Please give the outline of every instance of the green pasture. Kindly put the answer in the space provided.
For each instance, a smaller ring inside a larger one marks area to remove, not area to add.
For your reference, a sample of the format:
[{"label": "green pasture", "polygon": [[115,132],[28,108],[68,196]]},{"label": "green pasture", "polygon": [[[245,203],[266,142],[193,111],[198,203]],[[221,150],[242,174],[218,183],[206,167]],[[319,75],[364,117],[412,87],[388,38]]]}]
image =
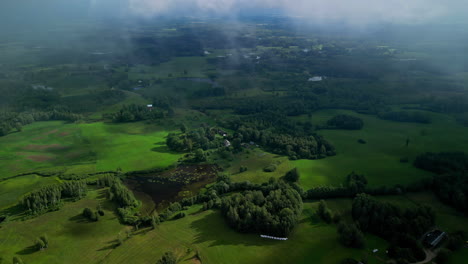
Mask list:
[{"label": "green pasture", "polygon": [[[48,213],[32,219],[24,221],[13,221],[1,224],[0,229],[0,257],[3,257],[5,261],[9,263],[14,256],[19,256],[26,263],[98,263],[98,260],[104,258],[112,251],[119,233],[124,237],[126,236],[125,227],[119,224],[117,217],[113,214],[114,208],[112,203],[105,200],[105,190],[99,190],[97,191],[91,191],[86,198],[74,203],[66,203],[65,206],[58,211]],[[98,222],[90,222],[81,216],[82,212],[85,207],[95,209],[100,202],[104,210],[105,214]],[[34,243],[37,238],[45,233],[49,239],[49,248],[42,251],[38,251],[33,248]]]},{"label": "green pasture", "polygon": [[[330,118],[337,114],[347,114],[357,116],[363,119],[365,127],[361,130],[319,130],[318,133],[322,135],[336,147],[337,155],[319,160],[304,160],[292,161],[293,166],[298,167],[301,173],[301,185],[305,188],[328,185],[338,185],[344,183],[345,176],[353,171],[365,174],[371,186],[380,186],[384,185],[391,186],[397,184],[407,184],[431,175],[431,174],[413,167],[412,163],[418,154],[429,151],[435,152],[444,151],[466,151],[468,147],[468,128],[460,125],[450,116],[439,114],[429,113],[433,120],[432,124],[405,123],[382,120],[374,116],[359,114],[351,111],[341,110],[323,110],[313,114],[311,120],[304,116],[296,119],[304,121],[309,120],[316,125],[322,125]],[[400,159],[405,157],[409,159],[409,163],[401,163]],[[358,144],[357,139],[364,139],[368,144]],[[409,146],[405,146],[407,137],[410,141]]]},{"label": "green pasture", "polygon": [[165,138],[169,132],[155,125],[149,125],[142,123],[108,124],[100,122],[85,124],[66,124],[54,121],[52,122],[37,122],[24,127],[22,132],[14,133],[0,138],[0,174],[2,178],[9,177],[20,173],[49,170],[70,173],[91,172],[121,169],[125,171],[149,169],[159,167],[166,167],[176,162],[181,155],[168,150],[165,144]]},{"label": "green pasture", "polygon": [[350,257],[360,258],[368,256],[369,263],[386,263],[378,256],[372,255],[371,250],[376,247],[383,250],[386,246],[386,242],[373,236],[367,236],[368,248],[361,250],[344,248],[337,243],[336,226],[328,225],[318,220],[314,215],[315,208],[318,203],[305,203],[305,212],[302,217],[301,222],[290,236],[288,241],[278,241],[260,238],[257,234],[241,234],[229,228],[218,211],[208,211],[196,213],[179,220],[166,222],[157,227],[154,231],[143,232],[133,237],[122,245],[111,252],[103,263],[154,263],[165,251],[172,250],[178,255],[182,263],[200,263],[193,260],[194,252],[198,251],[202,263],[316,263],[339,263],[343,258]]},{"label": "green pasture", "polygon": [[0,210],[17,203],[21,196],[27,193],[37,189],[43,186],[59,182],[56,177],[43,177],[35,175],[27,175],[4,181],[0,181]]},{"label": "green pasture", "polygon": [[[277,178],[283,177],[292,168],[288,158],[265,152],[256,148],[247,152],[243,152],[236,155],[234,161],[230,163],[230,166],[227,170],[232,176],[233,181],[241,182],[244,181],[249,181],[253,183],[263,183],[268,181],[270,177]],[[262,169],[270,165],[275,165],[277,169],[273,172],[266,172]],[[241,166],[247,167],[247,171],[243,172],[238,172]]]}]

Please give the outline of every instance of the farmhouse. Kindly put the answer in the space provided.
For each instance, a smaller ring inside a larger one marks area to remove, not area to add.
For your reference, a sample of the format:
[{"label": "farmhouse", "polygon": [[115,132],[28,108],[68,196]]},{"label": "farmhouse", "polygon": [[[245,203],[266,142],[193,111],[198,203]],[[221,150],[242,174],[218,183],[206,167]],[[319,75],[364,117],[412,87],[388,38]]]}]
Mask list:
[{"label": "farmhouse", "polygon": [[224,139],[224,146],[227,147],[231,146],[231,145],[230,141],[226,139],[225,141]]},{"label": "farmhouse", "polygon": [[428,233],[427,233],[423,239],[424,244],[428,247],[435,247],[446,237],[446,233],[442,231],[438,230],[434,230]]},{"label": "farmhouse", "polygon": [[307,80],[310,82],[318,82],[323,80],[323,77],[321,76],[314,76],[310,78]]}]

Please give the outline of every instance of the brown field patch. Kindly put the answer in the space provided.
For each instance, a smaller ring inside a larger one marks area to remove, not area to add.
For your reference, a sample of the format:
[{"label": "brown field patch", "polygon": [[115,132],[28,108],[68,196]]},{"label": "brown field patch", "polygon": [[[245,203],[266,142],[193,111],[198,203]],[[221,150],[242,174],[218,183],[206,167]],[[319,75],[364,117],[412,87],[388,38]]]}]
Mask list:
[{"label": "brown field patch", "polygon": [[54,159],[53,157],[42,155],[30,155],[26,157],[28,159],[32,161],[38,162],[42,162],[47,161]]},{"label": "brown field patch", "polygon": [[25,150],[43,151],[44,150],[54,150],[61,149],[65,148],[65,146],[58,144],[40,145],[31,144],[24,147],[22,148]]},{"label": "brown field patch", "polygon": [[58,132],[58,129],[56,129],[43,133],[43,135],[47,135],[54,134]]},{"label": "brown field patch", "polygon": [[59,134],[60,137],[64,137],[69,135],[71,133],[69,132],[63,132]]}]

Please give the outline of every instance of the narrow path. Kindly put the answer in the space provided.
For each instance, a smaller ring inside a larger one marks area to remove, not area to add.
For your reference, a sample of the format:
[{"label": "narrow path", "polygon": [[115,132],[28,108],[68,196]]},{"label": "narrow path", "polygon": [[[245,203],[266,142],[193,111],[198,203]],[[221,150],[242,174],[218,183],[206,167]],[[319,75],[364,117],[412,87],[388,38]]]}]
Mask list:
[{"label": "narrow path", "polygon": [[410,264],[423,264],[427,263],[431,261],[436,257],[436,253],[430,250],[426,249],[424,249],[425,255],[426,253],[426,258],[423,260],[418,262],[412,263]]}]

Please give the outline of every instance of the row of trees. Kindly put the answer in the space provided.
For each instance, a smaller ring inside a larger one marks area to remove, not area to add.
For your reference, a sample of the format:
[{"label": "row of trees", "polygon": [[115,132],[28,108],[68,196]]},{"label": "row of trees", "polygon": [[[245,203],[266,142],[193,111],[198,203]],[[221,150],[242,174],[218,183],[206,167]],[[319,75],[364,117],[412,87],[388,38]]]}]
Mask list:
[{"label": "row of trees", "polygon": [[14,129],[17,131],[21,131],[23,126],[38,121],[60,120],[65,121],[74,122],[80,120],[82,116],[68,111],[62,110],[53,110],[46,112],[38,111],[24,112],[20,113],[12,112],[0,112],[0,136],[3,136],[9,133]]},{"label": "row of trees", "polygon": [[147,120],[154,120],[163,118],[166,114],[164,112],[158,109],[151,109],[143,105],[132,104],[130,105],[124,105],[118,112],[114,113],[109,116],[113,122],[119,123],[126,122],[133,122]]},{"label": "row of trees", "polygon": [[378,113],[378,117],[382,119],[400,122],[407,122],[422,123],[426,124],[431,123],[431,119],[428,115],[421,112],[409,111],[391,111],[387,112],[384,112]]},{"label": "row of trees", "polygon": [[82,181],[71,181],[60,184],[56,184],[43,187],[24,196],[21,201],[21,205],[26,209],[32,214],[39,214],[51,210],[55,210],[59,208],[61,204],[62,199],[65,198],[80,199],[86,196],[87,191],[86,182]]},{"label": "row of trees", "polygon": [[109,199],[117,203],[118,207],[117,212],[120,217],[122,222],[126,224],[136,224],[140,222],[140,217],[136,214],[136,210],[141,204],[141,202],[135,198],[134,194],[122,183],[120,179],[110,175],[106,175],[99,178],[95,183],[100,187],[110,187],[108,191],[108,195]]},{"label": "row of trees", "polygon": [[342,114],[344,115],[337,115],[327,121],[327,128],[340,129],[355,130],[359,130],[363,128],[364,123],[362,119],[354,116],[346,115]]}]

